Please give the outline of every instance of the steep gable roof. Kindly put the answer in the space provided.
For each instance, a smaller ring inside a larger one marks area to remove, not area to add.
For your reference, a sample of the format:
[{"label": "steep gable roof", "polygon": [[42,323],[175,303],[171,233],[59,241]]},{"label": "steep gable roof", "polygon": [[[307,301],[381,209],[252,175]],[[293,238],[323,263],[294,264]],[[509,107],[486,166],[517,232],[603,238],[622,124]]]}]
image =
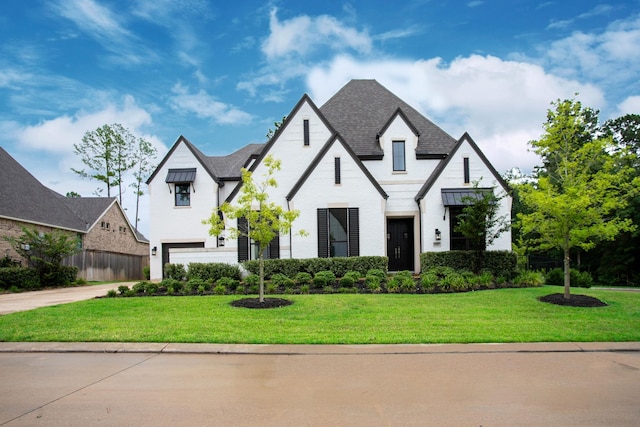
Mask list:
[{"label": "steep gable roof", "polygon": [[383,129],[400,108],[407,121],[416,131],[419,137],[416,155],[420,158],[443,158],[451,149],[457,141],[413,108],[375,80],[351,80],[321,107],[320,110],[336,131],[342,135],[347,143],[361,159],[374,159],[384,156],[377,140],[378,133]]},{"label": "steep gable roof", "polygon": [[343,140],[339,134],[334,133],[322,148],[294,186],[290,192],[286,195],[286,200],[290,201],[294,197],[329,150],[336,142],[340,143],[355,162],[370,182],[385,200],[389,197],[384,190],[371,174],[367,168],[363,165],[361,160],[357,157],[353,151]]},{"label": "steep gable roof", "polygon": [[509,186],[491,164],[467,132],[465,132],[452,149],[446,158],[440,162],[415,197],[415,201],[421,201],[435,183],[463,143],[466,141],[477,154],[493,175],[497,182],[501,185],[505,192],[510,192],[510,188]]},{"label": "steep gable roof", "polygon": [[0,180],[3,184],[0,188],[0,216],[16,220],[82,232],[86,232],[86,223],[80,218],[61,200],[59,195],[43,185],[0,146]]}]

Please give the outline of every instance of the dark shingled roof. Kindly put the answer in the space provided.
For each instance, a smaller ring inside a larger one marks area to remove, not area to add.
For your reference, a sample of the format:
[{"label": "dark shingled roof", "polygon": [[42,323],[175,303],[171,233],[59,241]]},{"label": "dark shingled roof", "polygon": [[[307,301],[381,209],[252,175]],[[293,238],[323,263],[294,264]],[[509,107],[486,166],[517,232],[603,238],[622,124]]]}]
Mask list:
[{"label": "dark shingled roof", "polygon": [[327,120],[352,148],[357,155],[362,159],[382,157],[383,153],[378,144],[377,135],[387,126],[390,119],[396,114],[399,109],[410,122],[410,126],[417,130],[419,137],[416,155],[420,158],[443,158],[448,154],[457,141],[375,80],[351,80],[319,109]]},{"label": "dark shingled roof", "polygon": [[[5,151],[1,146],[0,149],[0,180],[3,184],[0,188],[0,216],[28,223],[33,223],[80,232],[87,232],[117,200],[115,197],[90,197],[68,198],[48,188],[42,184]],[[139,241],[148,242],[145,236],[133,229]]]},{"label": "dark shingled roof", "polygon": [[86,223],[73,212],[62,199],[63,196],[59,195],[43,185],[4,150],[0,147],[0,191],[0,216],[22,221],[47,225],[83,232],[87,230]]},{"label": "dark shingled roof", "polygon": [[255,144],[249,144],[243,147],[231,154],[226,156],[222,156],[208,157],[207,163],[215,173],[219,177],[224,180],[237,180],[241,179],[241,168],[246,167],[249,160],[260,153],[265,144]]}]

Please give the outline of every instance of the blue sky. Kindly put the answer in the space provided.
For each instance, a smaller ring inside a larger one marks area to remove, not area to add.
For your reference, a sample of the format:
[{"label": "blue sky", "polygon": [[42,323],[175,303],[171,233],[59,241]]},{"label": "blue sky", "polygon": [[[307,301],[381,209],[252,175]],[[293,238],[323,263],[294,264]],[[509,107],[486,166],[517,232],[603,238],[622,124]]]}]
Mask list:
[{"label": "blue sky", "polygon": [[[71,190],[90,197],[98,183],[80,180],[69,169],[83,167],[73,153],[73,144],[80,142],[83,134],[106,123],[120,123],[154,143],[163,156],[181,133],[208,155],[226,154],[251,142],[264,142],[267,130],[307,92],[319,107],[351,78],[375,78],[456,138],[468,131],[500,173],[517,166],[528,172],[538,160],[527,149],[527,141],[540,137],[546,112],[553,100],[576,97],[585,105],[600,109],[602,120],[640,111],[640,1],[579,1],[475,0],[469,1],[423,0],[390,2],[378,0],[332,1],[265,1],[143,0],[3,0],[0,6],[0,145],[47,186],[63,194]],[[124,206],[133,213],[134,199],[130,191],[125,197]],[[143,210],[141,230],[146,233],[148,221]]]}]

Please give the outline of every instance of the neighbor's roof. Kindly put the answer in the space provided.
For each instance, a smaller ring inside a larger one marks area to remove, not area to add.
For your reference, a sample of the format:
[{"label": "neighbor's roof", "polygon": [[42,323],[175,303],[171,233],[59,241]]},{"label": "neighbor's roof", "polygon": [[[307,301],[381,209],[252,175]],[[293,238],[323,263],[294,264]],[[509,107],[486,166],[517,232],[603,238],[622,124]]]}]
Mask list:
[{"label": "neighbor's roof", "polygon": [[[87,232],[117,200],[115,197],[90,197],[68,198],[48,188],[41,183],[14,159],[0,146],[0,180],[4,185],[0,186],[0,216],[24,222],[50,226],[54,228],[66,229],[78,232]],[[148,242],[146,237],[131,227],[139,241]]]},{"label": "neighbor's roof", "polygon": [[63,201],[61,196],[43,185],[4,150],[0,147],[0,191],[0,216],[26,222],[52,226],[82,232],[86,231],[86,223],[71,210]]},{"label": "neighbor's roof", "polygon": [[380,158],[383,154],[377,141],[378,133],[384,130],[388,125],[390,120],[400,111],[405,119],[409,121],[409,125],[418,135],[418,145],[416,151],[417,157],[430,158],[428,157],[443,158],[450,152],[456,140],[375,80],[351,80],[319,109],[329,122],[360,158]]}]

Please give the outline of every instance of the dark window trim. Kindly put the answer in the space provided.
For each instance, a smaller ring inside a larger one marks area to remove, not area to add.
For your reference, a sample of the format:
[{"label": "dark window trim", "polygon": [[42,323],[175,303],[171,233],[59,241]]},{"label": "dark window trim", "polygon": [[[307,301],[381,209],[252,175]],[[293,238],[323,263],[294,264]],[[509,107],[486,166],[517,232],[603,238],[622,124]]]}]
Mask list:
[{"label": "dark window trim", "polygon": [[[184,207],[191,206],[190,202],[191,190],[191,184],[189,183],[175,183],[174,194],[174,206],[177,207]],[[178,199],[179,201],[179,195],[184,195],[186,194],[187,195],[186,200],[186,204],[179,204]],[[178,188],[180,187],[185,188],[186,186],[187,192],[181,191],[179,193]]]},{"label": "dark window trim", "polygon": [[335,184],[341,184],[341,159],[340,157],[336,157],[334,158],[335,176]]},{"label": "dark window trim", "polygon": [[347,257],[359,256],[359,208],[321,208],[317,210],[318,230],[318,257],[326,258],[334,256],[331,253],[330,211],[335,210],[342,210],[346,211],[347,225]]},{"label": "dark window trim", "polygon": [[[392,141],[392,154],[393,172],[402,172],[406,171],[406,152],[405,141]],[[402,158],[398,155],[396,155],[396,146],[402,146]],[[398,164],[401,159],[402,164]]]}]

